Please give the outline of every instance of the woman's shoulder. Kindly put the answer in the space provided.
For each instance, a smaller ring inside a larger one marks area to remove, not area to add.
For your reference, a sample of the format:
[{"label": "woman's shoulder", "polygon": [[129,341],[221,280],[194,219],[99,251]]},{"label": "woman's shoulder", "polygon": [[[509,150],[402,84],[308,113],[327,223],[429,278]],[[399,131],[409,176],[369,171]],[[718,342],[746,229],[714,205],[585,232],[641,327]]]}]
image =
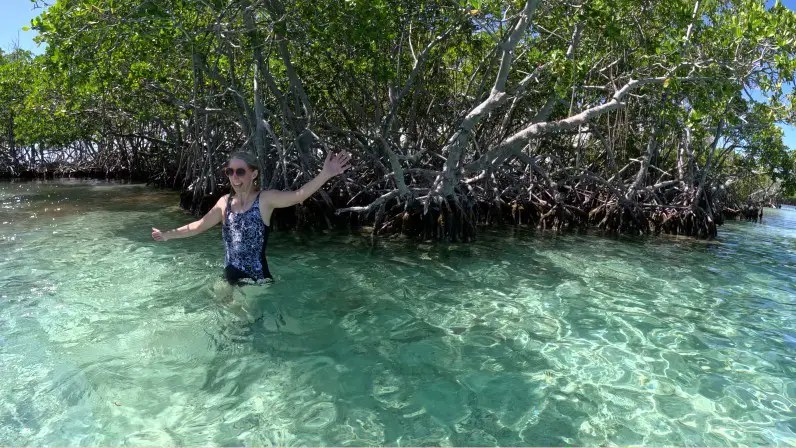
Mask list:
[{"label": "woman's shoulder", "polygon": [[226,205],[229,200],[229,199],[231,196],[231,194],[223,194],[218,200],[216,204],[216,206],[218,206],[222,207]]}]

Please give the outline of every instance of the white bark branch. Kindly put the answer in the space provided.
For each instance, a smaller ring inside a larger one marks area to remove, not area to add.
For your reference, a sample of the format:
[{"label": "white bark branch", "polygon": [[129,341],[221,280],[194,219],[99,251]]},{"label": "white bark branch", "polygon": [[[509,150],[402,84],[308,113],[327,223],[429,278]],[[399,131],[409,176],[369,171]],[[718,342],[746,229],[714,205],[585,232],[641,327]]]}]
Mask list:
[{"label": "white bark branch", "polygon": [[397,196],[399,192],[395,190],[382,195],[370,204],[366,206],[359,206],[349,207],[341,209],[336,210],[336,214],[340,214],[349,212],[362,213],[370,212],[377,207],[381,205],[387,201]]},{"label": "white bark branch", "polygon": [[494,149],[478,160],[466,166],[467,172],[477,172],[483,170],[487,165],[491,165],[493,161],[503,159],[506,155],[525,144],[529,139],[577,127],[592,119],[611,111],[626,106],[622,101],[630,92],[647,84],[662,84],[668,77],[652,77],[636,80],[631,80],[615,93],[609,102],[589,108],[577,114],[564,119],[551,122],[545,122],[535,123],[530,125],[506,139]]},{"label": "white bark branch", "polygon": [[[447,141],[443,153],[447,152],[447,158],[443,173],[435,182],[432,190],[437,191],[441,189],[442,194],[446,196],[452,195],[456,179],[456,172],[461,162],[462,152],[467,143],[470,133],[481,118],[500,105],[506,100],[505,88],[513,59],[513,51],[527,31],[535,10],[540,0],[527,0],[525,5],[517,21],[512,28],[507,39],[500,43],[502,54],[499,70],[489,97],[469,112],[456,131]],[[528,81],[531,79],[529,74]]]}]

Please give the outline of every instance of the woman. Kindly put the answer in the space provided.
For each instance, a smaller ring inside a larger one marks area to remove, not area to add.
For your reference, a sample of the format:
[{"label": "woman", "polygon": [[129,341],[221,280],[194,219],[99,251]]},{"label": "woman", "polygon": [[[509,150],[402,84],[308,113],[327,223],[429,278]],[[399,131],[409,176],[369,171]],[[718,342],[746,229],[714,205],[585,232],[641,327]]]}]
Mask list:
[{"label": "woman", "polygon": [[258,283],[273,280],[268,268],[265,254],[270,224],[271,215],[274,209],[288,207],[301,203],[307,199],[329,180],[349,169],[350,154],[344,153],[333,155],[328,153],[321,173],[297,191],[260,190],[255,181],[259,174],[259,164],[253,155],[239,151],[231,156],[224,171],[230,181],[233,193],[223,196],[207,214],[199,220],[174,230],[163,232],[155,228],[152,229],[152,237],[157,241],[192,237],[222,222],[222,232],[225,248],[225,262],[224,277],[232,286],[251,282]]}]

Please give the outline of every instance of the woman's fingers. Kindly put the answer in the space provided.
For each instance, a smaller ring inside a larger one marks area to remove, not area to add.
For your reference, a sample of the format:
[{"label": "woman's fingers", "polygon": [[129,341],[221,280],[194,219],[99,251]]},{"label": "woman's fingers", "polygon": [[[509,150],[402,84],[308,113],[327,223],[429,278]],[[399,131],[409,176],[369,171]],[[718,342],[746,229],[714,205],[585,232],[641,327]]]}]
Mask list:
[{"label": "woman's fingers", "polygon": [[346,152],[342,152],[342,153],[338,155],[338,161],[341,165],[345,164],[350,161],[352,157],[351,156],[350,154]]},{"label": "woman's fingers", "polygon": [[341,151],[340,153],[335,154],[331,152],[328,153],[324,164],[332,163],[331,168],[336,168],[337,173],[341,173],[350,168],[349,162],[352,160],[352,156],[349,152],[345,151]]}]

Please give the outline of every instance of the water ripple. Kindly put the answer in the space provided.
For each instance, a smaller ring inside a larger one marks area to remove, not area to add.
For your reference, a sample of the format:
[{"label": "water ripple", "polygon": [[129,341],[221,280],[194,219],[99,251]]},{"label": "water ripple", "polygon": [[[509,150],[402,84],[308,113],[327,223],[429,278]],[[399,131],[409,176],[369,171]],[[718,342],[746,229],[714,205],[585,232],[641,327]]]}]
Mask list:
[{"label": "water ripple", "polygon": [[152,224],[176,227],[189,219],[175,208],[176,196],[137,186],[68,182],[0,185],[0,326],[0,440],[10,445],[511,445],[796,445],[796,326],[793,279],[796,262],[796,210],[767,210],[763,224],[731,222],[721,228],[719,241],[709,243],[667,238],[604,238],[576,235],[483,234],[475,245],[447,246],[384,241],[382,250],[368,251],[367,239],[352,235],[321,235],[308,239],[275,232],[268,257],[278,281],[266,288],[246,288],[229,293],[219,282],[223,249],[216,229],[193,239],[154,244],[147,233]]}]

